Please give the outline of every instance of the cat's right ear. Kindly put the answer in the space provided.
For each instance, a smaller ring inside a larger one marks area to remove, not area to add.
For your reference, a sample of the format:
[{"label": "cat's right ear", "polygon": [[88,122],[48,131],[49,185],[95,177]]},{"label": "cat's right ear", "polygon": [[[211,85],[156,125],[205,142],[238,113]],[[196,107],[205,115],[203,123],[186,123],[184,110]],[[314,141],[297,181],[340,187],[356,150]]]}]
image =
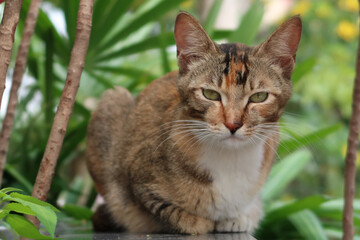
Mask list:
[{"label": "cat's right ear", "polygon": [[177,53],[179,70],[180,74],[183,74],[187,72],[189,66],[192,62],[202,58],[207,54],[211,53],[217,49],[214,43],[207,34],[199,22],[191,15],[185,12],[180,12],[176,19],[174,32],[177,49]]}]

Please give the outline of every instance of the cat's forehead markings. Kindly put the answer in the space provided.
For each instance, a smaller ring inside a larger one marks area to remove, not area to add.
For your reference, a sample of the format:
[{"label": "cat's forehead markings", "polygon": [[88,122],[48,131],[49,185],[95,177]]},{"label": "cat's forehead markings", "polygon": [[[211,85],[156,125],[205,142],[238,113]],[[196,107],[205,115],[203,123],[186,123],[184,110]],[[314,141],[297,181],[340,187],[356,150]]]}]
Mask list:
[{"label": "cat's forehead markings", "polygon": [[[224,61],[225,67],[223,72],[225,76],[225,86],[228,88],[234,84],[238,85],[242,85],[244,86],[247,80],[248,73],[249,71],[248,67],[249,63],[248,58],[247,49],[241,48],[235,43],[228,44],[224,44],[220,45],[220,49],[225,55]],[[222,79],[218,83],[220,87],[222,84]]]}]

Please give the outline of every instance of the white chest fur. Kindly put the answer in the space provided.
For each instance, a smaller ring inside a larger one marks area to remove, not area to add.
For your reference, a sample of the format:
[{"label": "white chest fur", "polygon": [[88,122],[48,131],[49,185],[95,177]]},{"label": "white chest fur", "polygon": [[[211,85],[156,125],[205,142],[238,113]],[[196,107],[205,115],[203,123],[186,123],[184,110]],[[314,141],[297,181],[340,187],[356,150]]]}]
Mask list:
[{"label": "white chest fur", "polygon": [[201,157],[200,162],[202,167],[209,171],[213,180],[214,203],[209,208],[209,214],[212,219],[219,220],[239,217],[246,209],[253,199],[251,191],[254,188],[259,176],[259,172],[264,152],[264,147],[263,143],[259,143],[255,144],[247,144],[235,150],[221,151],[214,149],[207,149]]}]

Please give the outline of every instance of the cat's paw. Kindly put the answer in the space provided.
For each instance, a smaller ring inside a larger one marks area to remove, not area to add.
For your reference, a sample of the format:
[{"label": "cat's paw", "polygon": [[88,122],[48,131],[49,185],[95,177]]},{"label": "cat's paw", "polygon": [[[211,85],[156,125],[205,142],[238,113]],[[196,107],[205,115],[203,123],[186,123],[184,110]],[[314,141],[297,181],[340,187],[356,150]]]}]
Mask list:
[{"label": "cat's paw", "polygon": [[257,224],[258,223],[254,223],[252,218],[246,215],[242,215],[242,216],[236,219],[232,219],[220,221],[216,223],[215,228],[216,232],[245,232],[252,233],[255,228]]},{"label": "cat's paw", "polygon": [[213,232],[215,227],[215,223],[211,220],[196,216],[194,216],[192,215],[189,219],[179,222],[179,227],[181,228],[180,232],[188,234],[204,234],[208,233]]}]

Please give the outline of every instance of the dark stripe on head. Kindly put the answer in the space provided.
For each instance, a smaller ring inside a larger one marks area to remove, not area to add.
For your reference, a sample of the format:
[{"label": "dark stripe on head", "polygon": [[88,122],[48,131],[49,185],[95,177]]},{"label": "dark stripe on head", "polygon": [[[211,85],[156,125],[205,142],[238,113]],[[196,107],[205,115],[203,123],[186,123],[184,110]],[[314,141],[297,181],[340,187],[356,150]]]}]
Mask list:
[{"label": "dark stripe on head", "polygon": [[241,85],[245,86],[247,79],[249,70],[248,69],[248,56],[246,52],[243,52],[242,55],[239,56],[240,60],[243,65],[242,71],[238,71],[236,75],[236,83],[237,85]]},{"label": "dark stripe on head", "polygon": [[224,74],[227,75],[229,74],[230,70],[230,60],[231,62],[232,58],[236,58],[237,48],[236,44],[232,43],[228,43],[230,44],[221,44],[220,46],[220,50],[225,53],[225,57],[224,62],[226,65],[224,70]]},{"label": "dark stripe on head", "polygon": [[[234,83],[237,85],[241,85],[245,86],[248,76],[249,71],[248,66],[248,50],[246,47],[242,47],[235,43],[230,43],[228,44],[223,44],[219,47],[222,52],[225,53],[224,64],[225,62],[225,67],[223,72],[226,77],[226,83],[230,85]],[[221,79],[218,83],[219,86],[221,86],[223,80]]]},{"label": "dark stripe on head", "polygon": [[223,80],[223,76],[220,76],[218,80],[218,87],[221,87]]}]

